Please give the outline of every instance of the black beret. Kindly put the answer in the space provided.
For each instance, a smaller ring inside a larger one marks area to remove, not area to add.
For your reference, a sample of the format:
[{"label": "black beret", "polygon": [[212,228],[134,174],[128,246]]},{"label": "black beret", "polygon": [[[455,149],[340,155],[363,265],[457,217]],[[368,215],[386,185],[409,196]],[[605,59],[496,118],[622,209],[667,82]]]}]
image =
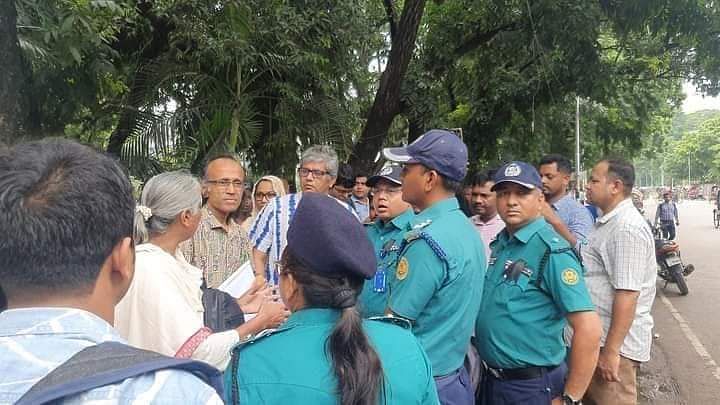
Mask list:
[{"label": "black beret", "polygon": [[297,258],[313,272],[331,275],[353,274],[362,276],[367,279],[371,278],[376,271],[376,259],[374,250],[364,228],[352,214],[336,200],[322,193],[310,192],[303,192],[299,203],[288,230],[286,248]]}]

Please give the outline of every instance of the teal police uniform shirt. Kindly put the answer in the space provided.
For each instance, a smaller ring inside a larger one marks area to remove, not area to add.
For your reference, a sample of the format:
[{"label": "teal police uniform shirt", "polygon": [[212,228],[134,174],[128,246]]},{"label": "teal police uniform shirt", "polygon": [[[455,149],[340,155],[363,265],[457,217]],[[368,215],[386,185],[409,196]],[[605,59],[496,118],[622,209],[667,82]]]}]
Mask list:
[{"label": "teal police uniform shirt", "polygon": [[[388,299],[396,280],[394,276],[400,247],[408,225],[415,215],[411,208],[386,223],[379,220],[366,225],[366,230],[375,250],[378,263],[378,272],[384,271],[384,283],[377,280],[378,276],[366,281],[360,299],[359,309],[364,317],[383,316],[387,307]],[[374,288],[378,282],[384,288]]]},{"label": "teal police uniform shirt", "polygon": [[[492,367],[509,369],[536,366],[553,366],[561,364],[567,354],[563,339],[563,331],[567,323],[566,317],[569,313],[595,310],[585,285],[581,266],[567,242],[542,218],[538,218],[520,229],[512,236],[504,229],[491,246],[492,252],[486,276],[482,302],[476,323],[476,346],[481,358]],[[520,259],[527,262],[526,270],[515,281],[504,275],[509,264]],[[548,257],[539,288],[537,284],[540,262],[548,249],[552,252]]]},{"label": "teal police uniform shirt", "polygon": [[[335,405],[339,403],[337,392],[337,380],[333,370],[331,360],[326,350],[326,342],[340,315],[340,310],[311,308],[298,311],[291,315],[285,325],[275,332],[251,342],[239,345],[233,351],[233,360],[225,372],[226,404],[273,404],[292,404]],[[429,360],[417,340],[410,331],[396,325],[379,321],[363,320],[363,327],[378,355],[383,366],[385,399],[378,403],[397,404],[439,404]],[[234,398],[234,386],[238,395]]]},{"label": "teal police uniform shirt", "polygon": [[457,199],[453,197],[436,203],[415,216],[408,225],[405,236],[407,243],[401,251],[394,277],[393,288],[389,298],[389,307],[392,312],[413,322],[413,333],[417,336],[431,361],[435,377],[452,373],[463,365],[481,299],[486,266],[484,247],[476,230],[459,208]]}]

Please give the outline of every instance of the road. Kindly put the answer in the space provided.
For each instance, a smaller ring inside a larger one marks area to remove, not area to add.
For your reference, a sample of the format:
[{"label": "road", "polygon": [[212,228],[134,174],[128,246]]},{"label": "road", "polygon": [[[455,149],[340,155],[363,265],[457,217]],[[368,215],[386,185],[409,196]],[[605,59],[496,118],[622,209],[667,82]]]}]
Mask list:
[{"label": "road", "polygon": [[[681,247],[683,262],[695,264],[696,270],[687,280],[690,292],[688,296],[680,296],[676,287],[672,285],[662,289],[664,282],[658,281],[658,292],[653,309],[655,324],[652,360],[641,368],[639,380],[641,388],[640,396],[642,404],[720,404],[720,313],[720,230],[714,229],[712,221],[712,207],[708,201],[686,201],[678,204],[680,220],[677,239]],[[645,204],[648,215],[655,214],[655,204],[646,200]]]}]

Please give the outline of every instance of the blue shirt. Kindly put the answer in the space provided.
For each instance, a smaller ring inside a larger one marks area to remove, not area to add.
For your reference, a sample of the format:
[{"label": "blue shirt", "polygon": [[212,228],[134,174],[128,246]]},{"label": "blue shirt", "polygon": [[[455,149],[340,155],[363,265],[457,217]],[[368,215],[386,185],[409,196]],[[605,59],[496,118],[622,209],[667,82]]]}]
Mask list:
[{"label": "blue shirt", "polygon": [[[226,400],[228,404],[233,404],[233,387],[237,387],[238,404],[297,404],[338,405],[337,380],[327,348],[327,342],[341,314],[339,310],[323,308],[306,308],[293,313],[285,324],[271,334],[238,346],[234,349],[233,362],[225,371]],[[377,403],[405,405],[409,404],[434,405],[439,403],[430,362],[417,340],[410,331],[386,322],[365,320],[361,325],[382,364],[384,376],[384,397]]]},{"label": "blue shirt", "polygon": [[677,209],[675,203],[671,202],[664,202],[658,205],[656,213],[656,222],[658,219],[663,222],[670,222],[677,221],[678,215]]},{"label": "blue shirt", "polygon": [[[125,343],[109,324],[94,314],[79,309],[65,308],[27,308],[8,310],[0,314],[0,404],[13,404],[44,376],[84,348],[108,341]],[[166,404],[222,404],[222,400],[212,388],[190,373],[177,370],[164,370],[129,379],[120,383],[97,388],[67,399],[63,404],[80,404],[92,401],[108,401],[102,403],[123,404],[139,403]]]},{"label": "blue shirt", "polygon": [[[573,312],[594,311],[594,306],[584,282],[582,268],[577,258],[569,250],[569,244],[542,218],[538,218],[510,235],[507,229],[503,230],[492,244],[492,254],[486,275],[481,307],[476,320],[475,343],[481,358],[494,368],[522,368],[532,366],[554,366],[560,364],[567,354],[563,338],[563,329],[567,326],[566,315]],[[507,276],[506,271],[512,263],[523,259],[527,264],[524,271],[515,278]],[[543,258],[546,252],[551,253],[543,264]]]},{"label": "blue shirt", "polygon": [[579,247],[587,241],[594,227],[594,220],[587,208],[573,198],[570,194],[566,194],[564,197],[552,204],[558,215],[568,228],[572,234],[576,237],[577,241],[575,249],[579,251]]},{"label": "blue shirt", "polygon": [[456,198],[452,197],[438,202],[419,213],[407,224],[405,240],[409,240],[405,248],[401,249],[395,271],[388,306],[393,313],[413,321],[413,331],[430,358],[435,376],[442,376],[452,373],[463,365],[481,300],[487,260],[479,234],[469,220],[460,209]]},{"label": "blue shirt", "polygon": [[365,221],[369,216],[369,202],[367,199],[364,201],[352,195],[351,198],[356,212],[361,221]]},{"label": "blue shirt", "polygon": [[[406,228],[415,215],[412,209],[409,209],[386,223],[378,219],[374,222],[366,225],[367,232],[376,254],[378,266],[376,276],[366,281],[361,295],[359,309],[364,317],[383,316],[388,304],[388,299],[396,282],[395,275],[395,268],[398,259],[399,249],[402,244]],[[377,280],[378,272],[385,272],[385,282],[381,283]],[[375,289],[376,280],[383,288]]]}]

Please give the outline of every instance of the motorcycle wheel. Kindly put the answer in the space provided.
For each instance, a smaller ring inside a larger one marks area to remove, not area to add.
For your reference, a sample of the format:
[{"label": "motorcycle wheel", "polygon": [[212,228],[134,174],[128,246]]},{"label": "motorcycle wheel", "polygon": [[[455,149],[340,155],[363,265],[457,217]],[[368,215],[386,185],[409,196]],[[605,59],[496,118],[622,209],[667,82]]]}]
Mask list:
[{"label": "motorcycle wheel", "polygon": [[680,295],[684,296],[688,294],[689,290],[685,279],[682,273],[682,265],[675,265],[671,270],[672,275],[674,280],[680,291]]},{"label": "motorcycle wheel", "polygon": [[719,212],[716,208],[714,211],[713,209],[714,219],[714,225],[716,229],[720,228],[720,210]]}]

